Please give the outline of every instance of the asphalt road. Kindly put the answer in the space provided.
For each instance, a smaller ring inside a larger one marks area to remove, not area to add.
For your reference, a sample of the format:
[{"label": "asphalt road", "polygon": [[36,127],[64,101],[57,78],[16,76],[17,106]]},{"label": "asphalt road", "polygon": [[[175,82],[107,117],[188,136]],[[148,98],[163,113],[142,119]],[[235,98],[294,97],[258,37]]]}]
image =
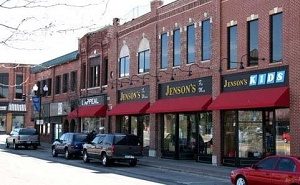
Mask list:
[{"label": "asphalt road", "polygon": [[99,161],[93,161],[90,163],[84,163],[81,158],[67,160],[62,156],[57,157],[55,158],[51,156],[51,149],[40,149],[36,150],[28,149],[21,149],[17,150],[5,148],[3,137],[0,136],[0,165],[1,185],[15,185],[19,184],[26,185],[52,185],[75,184],[73,185],[92,184],[131,184],[129,185],[136,184],[142,185],[147,184],[168,184],[173,185],[177,184],[196,185],[231,185],[229,179],[203,176],[196,174],[185,173],[139,165],[135,167],[131,167],[126,164],[116,164],[109,167],[103,167]]}]

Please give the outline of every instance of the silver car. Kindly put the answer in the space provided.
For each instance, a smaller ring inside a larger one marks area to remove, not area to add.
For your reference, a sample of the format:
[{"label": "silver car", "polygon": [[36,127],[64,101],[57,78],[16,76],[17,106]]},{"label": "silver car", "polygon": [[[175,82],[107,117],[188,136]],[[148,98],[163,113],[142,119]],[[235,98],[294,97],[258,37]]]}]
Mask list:
[{"label": "silver car", "polygon": [[31,147],[33,147],[33,149],[37,149],[38,145],[40,144],[39,142],[39,138],[37,130],[34,128],[15,128],[17,129],[13,129],[9,135],[10,136],[6,138],[6,148],[8,148],[12,145],[14,149],[18,149],[18,147],[23,146],[26,148]]}]

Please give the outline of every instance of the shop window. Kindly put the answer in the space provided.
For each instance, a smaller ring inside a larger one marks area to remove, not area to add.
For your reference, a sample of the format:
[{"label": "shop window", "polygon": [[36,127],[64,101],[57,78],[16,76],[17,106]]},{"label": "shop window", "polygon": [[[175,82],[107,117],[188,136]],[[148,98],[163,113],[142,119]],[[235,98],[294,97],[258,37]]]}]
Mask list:
[{"label": "shop window", "polygon": [[195,25],[193,24],[194,25],[189,25],[187,28],[187,63],[190,64],[195,62]]},{"label": "shop window", "polygon": [[99,117],[85,117],[87,118],[82,118],[83,125],[82,132],[87,133],[91,133],[89,132],[96,131],[94,132],[99,133],[101,128],[101,124],[100,119]]},{"label": "shop window", "polygon": [[234,111],[225,111],[223,117],[224,121],[223,125],[224,131],[223,137],[224,149],[224,154],[222,154],[226,157],[235,157],[237,149],[236,146],[236,133],[237,119],[236,112]]},{"label": "shop window", "polygon": [[275,110],[276,120],[275,118],[276,126],[276,154],[281,155],[279,154],[286,155],[290,155],[290,143],[292,139],[291,135],[290,134],[290,126],[289,109],[277,109]]},{"label": "shop window", "polygon": [[47,134],[50,134],[51,132],[51,124],[49,123],[47,123]]},{"label": "shop window", "polygon": [[212,113],[210,112],[206,112],[208,113],[200,113],[200,117],[199,132],[199,153],[202,154],[212,154],[213,150],[213,145],[212,140],[213,136],[212,117]]},{"label": "shop window", "polygon": [[175,152],[175,132],[176,122],[176,118],[175,114],[165,114],[164,117],[164,124],[163,141],[163,151],[168,152]]},{"label": "shop window", "polygon": [[[13,116],[12,119],[12,129],[19,128],[23,128],[25,127],[24,120],[24,116]],[[1,124],[2,126],[2,121]]]}]

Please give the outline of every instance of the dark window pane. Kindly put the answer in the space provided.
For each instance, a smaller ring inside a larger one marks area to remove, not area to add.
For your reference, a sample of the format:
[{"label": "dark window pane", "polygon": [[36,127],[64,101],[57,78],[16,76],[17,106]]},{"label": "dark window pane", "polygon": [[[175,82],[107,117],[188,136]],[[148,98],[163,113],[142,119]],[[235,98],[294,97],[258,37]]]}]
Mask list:
[{"label": "dark window pane", "polygon": [[194,25],[191,25],[187,27],[187,62],[188,64],[196,62],[195,61],[195,29]]},{"label": "dark window pane", "polygon": [[127,145],[127,143],[126,136],[124,135],[122,136],[115,136],[115,140],[114,144],[117,145]]},{"label": "dark window pane", "polygon": [[228,69],[236,69],[237,67],[237,35],[237,26],[232,26],[228,28],[228,62]]},{"label": "dark window pane", "polygon": [[167,57],[168,51],[168,38],[166,33],[164,34],[162,34],[161,37],[161,68],[164,69],[162,68],[167,68],[168,64],[168,55]]},{"label": "dark window pane", "polygon": [[22,99],[23,91],[23,85],[21,85],[23,82],[23,75],[16,75],[16,84],[17,86],[15,88],[15,92],[16,90],[15,94],[15,98],[18,99]]},{"label": "dark window pane", "polygon": [[248,49],[249,55],[248,62],[248,66],[253,66],[258,65],[258,41],[259,37],[258,32],[258,20],[256,20],[248,22],[248,45],[249,51]]},{"label": "dark window pane", "polygon": [[280,13],[271,16],[271,34],[270,32],[271,38],[271,62],[282,62],[282,41],[282,13]]},{"label": "dark window pane", "polygon": [[203,62],[205,60],[210,60],[211,46],[211,27],[210,20],[206,20],[202,22],[202,51],[201,49],[202,53],[202,58]]},{"label": "dark window pane", "polygon": [[271,170],[273,169],[275,164],[278,159],[279,158],[269,158],[267,159],[266,159],[262,161],[257,164],[258,168],[263,169]]},{"label": "dark window pane", "polygon": [[180,57],[181,45],[181,40],[180,31],[179,29],[174,31],[173,40],[174,45],[173,50],[173,66],[179,66],[181,62],[180,59],[181,55]]}]

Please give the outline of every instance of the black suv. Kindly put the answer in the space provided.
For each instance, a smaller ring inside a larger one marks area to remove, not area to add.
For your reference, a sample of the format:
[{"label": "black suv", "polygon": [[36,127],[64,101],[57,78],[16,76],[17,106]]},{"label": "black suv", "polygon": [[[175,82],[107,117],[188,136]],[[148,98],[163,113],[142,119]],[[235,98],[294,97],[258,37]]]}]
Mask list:
[{"label": "black suv", "polygon": [[124,134],[99,134],[89,143],[83,144],[83,161],[87,163],[92,159],[97,159],[101,160],[103,165],[106,166],[116,161],[121,162],[128,162],[130,166],[135,166],[138,159],[142,158],[142,145],[139,139],[136,135]]},{"label": "black suv", "polygon": [[53,157],[57,157],[58,154],[64,154],[65,158],[68,159],[72,156],[80,156],[83,148],[83,144],[87,142],[88,140],[88,134],[82,133],[65,133],[59,138],[61,139],[56,139],[52,145],[52,155]]}]

